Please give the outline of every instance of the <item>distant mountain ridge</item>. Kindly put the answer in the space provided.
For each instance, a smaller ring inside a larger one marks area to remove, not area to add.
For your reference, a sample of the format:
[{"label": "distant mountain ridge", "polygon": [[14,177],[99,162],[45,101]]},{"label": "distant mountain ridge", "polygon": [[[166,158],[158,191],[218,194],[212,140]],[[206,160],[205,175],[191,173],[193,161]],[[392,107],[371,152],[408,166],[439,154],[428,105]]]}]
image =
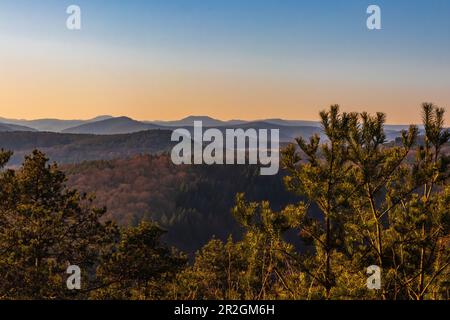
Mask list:
[{"label": "distant mountain ridge", "polygon": [[[297,136],[308,137],[316,133],[322,136],[322,131],[320,122],[303,120],[287,120],[274,118],[250,121],[242,120],[232,120],[226,121],[220,120],[207,116],[189,116],[180,120],[168,121],[139,121],[125,116],[115,117],[104,115],[87,120],[69,120],[49,119],[27,120],[20,120],[0,118],[0,132],[21,131],[34,131],[55,132],[77,134],[90,134],[103,135],[126,134],[149,130],[163,129],[172,131],[176,128],[186,128],[191,131],[195,121],[201,121],[204,128],[215,127],[223,131],[228,128],[280,129],[280,142],[292,142]],[[394,140],[401,135],[401,131],[409,127],[405,125],[385,125],[388,142]]]},{"label": "distant mountain ridge", "polygon": [[0,123],[0,132],[5,132],[24,131],[37,131],[37,130],[32,128],[20,125],[7,123]]},{"label": "distant mountain ridge", "polygon": [[227,125],[229,123],[226,121],[218,120],[210,117],[208,116],[189,116],[180,120],[170,121],[147,121],[147,123],[151,123],[163,126],[167,126],[171,127],[175,126],[177,127],[192,126],[195,120],[196,121],[202,121],[204,127],[214,127]]},{"label": "distant mountain ridge", "polygon": [[12,119],[4,118],[0,117],[0,124],[13,124],[26,127],[32,129],[39,131],[50,132],[60,132],[66,129],[84,124],[113,118],[112,116],[104,115],[100,116],[87,120],[71,120],[49,119],[23,120],[21,119]]},{"label": "distant mountain ridge", "polygon": [[118,117],[116,118],[111,118],[107,119],[84,124],[74,127],[63,130],[62,133],[89,134],[95,134],[100,135],[104,134],[108,135],[113,134],[121,134],[132,133],[141,131],[150,130],[160,129],[163,127],[152,124],[141,122],[132,119],[128,117]]}]

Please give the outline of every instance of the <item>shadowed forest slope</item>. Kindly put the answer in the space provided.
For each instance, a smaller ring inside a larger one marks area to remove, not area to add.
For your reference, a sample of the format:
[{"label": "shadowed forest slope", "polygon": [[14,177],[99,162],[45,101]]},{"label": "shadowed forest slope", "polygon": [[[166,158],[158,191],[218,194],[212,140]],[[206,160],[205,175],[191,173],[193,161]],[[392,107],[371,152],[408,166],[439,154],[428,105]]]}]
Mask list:
[{"label": "shadowed forest slope", "polygon": [[230,233],[239,237],[240,230],[230,211],[234,205],[236,193],[244,192],[252,201],[270,200],[274,208],[280,208],[290,202],[297,201],[297,197],[285,190],[281,175],[273,176],[260,176],[258,166],[174,166],[168,154],[160,155],[143,155],[130,158],[107,161],[95,161],[65,166],[64,169],[69,178],[68,183],[70,187],[88,193],[95,193],[95,205],[106,206],[108,210],[105,218],[114,220],[122,225],[136,225],[142,220],[156,221],[163,227],[169,230],[167,237],[168,242],[185,251],[193,252],[214,235],[224,240]]}]

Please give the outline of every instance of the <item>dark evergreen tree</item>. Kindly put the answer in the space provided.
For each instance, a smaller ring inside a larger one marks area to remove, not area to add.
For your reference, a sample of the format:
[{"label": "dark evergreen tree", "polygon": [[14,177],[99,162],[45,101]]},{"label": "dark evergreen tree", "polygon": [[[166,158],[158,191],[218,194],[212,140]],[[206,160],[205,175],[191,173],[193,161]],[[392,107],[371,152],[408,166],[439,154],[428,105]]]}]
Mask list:
[{"label": "dark evergreen tree", "polygon": [[[110,223],[101,224],[99,220],[106,210],[92,208],[89,200],[86,196],[65,188],[65,176],[54,164],[49,165],[48,160],[40,151],[34,151],[31,155],[26,157],[24,163],[17,171],[3,170],[0,174],[0,274],[2,278],[0,282],[0,297],[10,299],[55,299],[83,297],[92,284],[89,274],[95,267],[99,256],[104,250],[108,250],[109,245],[116,232],[115,226]],[[68,275],[66,271],[69,265],[78,265],[82,271],[82,291],[69,291],[66,285]],[[1,152],[1,165],[5,164],[11,154]]]}]

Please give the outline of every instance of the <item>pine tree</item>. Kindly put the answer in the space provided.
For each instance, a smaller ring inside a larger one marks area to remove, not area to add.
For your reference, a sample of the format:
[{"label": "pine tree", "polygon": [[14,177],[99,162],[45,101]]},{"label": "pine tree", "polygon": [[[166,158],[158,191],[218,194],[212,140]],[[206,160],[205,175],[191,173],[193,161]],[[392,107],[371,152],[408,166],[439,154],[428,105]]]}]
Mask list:
[{"label": "pine tree", "polygon": [[[424,103],[422,107],[423,120],[425,135],[416,152],[416,159],[413,164],[402,172],[388,187],[387,196],[391,203],[401,193],[406,194],[401,199],[401,205],[395,206],[389,231],[392,244],[390,249],[392,253],[390,273],[394,279],[390,289],[392,298],[413,299],[422,300],[426,298],[435,299],[448,298],[448,280],[450,260],[450,253],[448,239],[450,232],[449,188],[448,184],[449,174],[449,156],[442,154],[442,147],[448,142],[450,135],[449,130],[444,128],[444,109],[437,107],[430,103]],[[415,192],[407,192],[413,188]]]},{"label": "pine tree", "polygon": [[[116,231],[114,225],[110,223],[101,224],[99,220],[106,210],[93,208],[90,201],[87,197],[65,187],[65,176],[54,164],[49,165],[48,160],[40,151],[34,151],[31,155],[26,157],[24,163],[17,171],[3,170],[0,174],[0,273],[2,277],[0,284],[0,297],[10,299],[49,299],[80,298],[91,286],[89,274],[94,268],[99,255],[106,249]],[[69,291],[66,285],[68,265],[77,265],[82,269],[82,291]],[[5,165],[12,153],[1,152],[1,164]]]},{"label": "pine tree", "polygon": [[97,270],[97,276],[99,283],[97,290],[92,290],[91,297],[97,299],[131,299],[135,300],[156,299],[167,298],[168,283],[170,283],[177,273],[185,267],[187,261],[185,256],[173,248],[168,247],[160,240],[165,232],[154,223],[146,222],[142,222],[136,227],[122,230],[120,239],[112,252],[104,256]]},{"label": "pine tree", "polygon": [[271,210],[268,202],[259,203],[246,201],[243,194],[238,194],[236,198],[236,205],[232,211],[235,218],[245,230],[242,241],[234,242],[231,235],[226,243],[214,238],[196,254],[194,265],[181,273],[177,278],[177,298],[202,299],[245,299],[249,300],[282,299],[297,299],[304,298],[306,294],[304,289],[306,284],[297,265],[298,258],[293,245],[286,242],[283,238],[284,233],[288,230],[296,227],[305,211],[303,204],[291,205],[278,213]]},{"label": "pine tree", "polygon": [[[385,261],[390,254],[386,244],[386,231],[389,227],[390,213],[404,198],[408,194],[414,191],[415,186],[411,186],[402,192],[398,192],[395,196],[386,197],[386,190],[388,186],[397,180],[399,175],[405,167],[405,161],[417,136],[417,130],[416,126],[411,126],[408,132],[402,132],[402,145],[398,147],[385,147],[386,139],[384,131],[385,115],[379,112],[375,117],[365,113],[352,115],[346,138],[349,146],[349,160],[353,168],[352,173],[357,192],[352,194],[351,203],[354,222],[353,228],[360,237],[357,241],[363,248],[360,257],[354,256],[355,267],[362,269],[371,265],[378,265],[382,270],[387,268]],[[381,298],[386,298],[385,287],[380,290]]]},{"label": "pine tree", "polygon": [[[285,183],[288,190],[307,198],[308,207],[317,206],[321,215],[319,219],[306,215],[300,225],[301,233],[304,238],[311,240],[314,245],[308,256],[302,257],[307,263],[303,268],[323,289],[322,297],[328,299],[332,298],[332,289],[336,287],[338,274],[332,269],[342,264],[341,258],[344,258],[342,249],[346,222],[349,216],[349,197],[354,192],[350,178],[351,167],[348,161],[348,147],[346,137],[351,115],[346,113],[340,114],[338,105],[332,105],[329,111],[324,111],[320,113],[322,125],[326,140],[322,145],[319,135],[311,136],[309,143],[302,138],[295,139],[299,148],[303,154],[304,160],[294,145],[290,145],[283,153],[283,165],[287,170],[289,175],[285,177]],[[339,255],[339,262],[332,260]]]}]

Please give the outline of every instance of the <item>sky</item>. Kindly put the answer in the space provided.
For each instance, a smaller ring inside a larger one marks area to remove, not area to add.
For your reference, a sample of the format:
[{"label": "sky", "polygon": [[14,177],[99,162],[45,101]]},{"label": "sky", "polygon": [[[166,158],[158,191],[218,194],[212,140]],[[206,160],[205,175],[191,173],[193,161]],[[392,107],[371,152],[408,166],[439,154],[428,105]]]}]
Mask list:
[{"label": "sky", "polygon": [[[386,112],[390,124],[420,123],[420,103],[433,102],[450,110],[450,0],[348,0],[344,1],[326,0],[122,0],[0,0],[0,117],[31,119],[41,118],[86,119],[100,115],[127,116],[141,120],[174,120],[190,115],[206,115],[225,120],[274,118],[316,120],[319,111],[333,104],[340,104],[344,111]],[[73,3],[81,8],[82,30],[72,31],[66,28],[66,8]],[[368,30],[366,9],[371,3],[381,7],[382,30]]]}]

